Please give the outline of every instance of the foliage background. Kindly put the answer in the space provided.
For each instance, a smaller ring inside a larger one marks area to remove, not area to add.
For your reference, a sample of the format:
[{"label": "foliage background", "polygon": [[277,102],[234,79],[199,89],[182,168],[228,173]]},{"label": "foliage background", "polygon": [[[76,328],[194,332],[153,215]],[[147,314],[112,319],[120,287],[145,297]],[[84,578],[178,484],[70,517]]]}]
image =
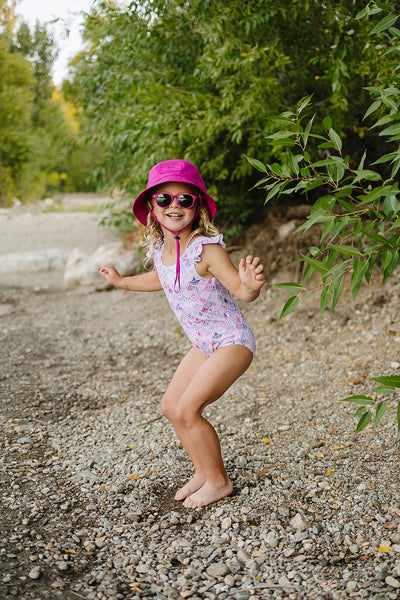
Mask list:
[{"label": "foliage background", "polygon": [[353,18],[366,4],[353,0],[318,2],[313,0],[286,2],[279,0],[197,0],[189,3],[178,0],[150,0],[144,4],[132,1],[126,9],[113,2],[98,2],[86,20],[85,29],[86,50],[76,57],[73,65],[75,97],[87,117],[87,136],[105,147],[104,163],[96,172],[98,184],[121,188],[132,195],[144,186],[149,168],[160,160],[180,156],[196,163],[219,202],[219,220],[236,226],[257,216],[266,198],[259,190],[249,193],[258,177],[243,155],[268,161],[282,157],[282,149],[268,145],[265,138],[274,130],[269,118],[285,109],[296,106],[300,97],[313,93],[317,128],[327,110],[344,138],[350,157],[356,162],[368,146],[378,154],[380,141],[369,133],[362,119],[369,101],[365,86],[374,84],[378,73],[390,73],[394,58],[387,57],[382,65],[382,55],[370,38],[370,23]]},{"label": "foliage background", "polygon": [[[365,87],[375,85],[378,77],[389,77],[396,59],[380,50],[391,43],[384,35],[372,41],[370,21],[354,19],[366,2],[354,0],[318,2],[314,0],[249,0],[245,2],[237,0],[153,0],[125,3],[97,0],[84,22],[85,49],[72,60],[70,77],[55,93],[50,74],[56,51],[55,44],[45,27],[38,24],[34,30],[17,20],[12,0],[0,0],[0,192],[3,202],[15,195],[23,199],[43,195],[52,190],[118,190],[132,196],[145,185],[149,168],[157,161],[179,156],[195,162],[219,204],[218,222],[234,234],[245,223],[259,217],[266,195],[260,188],[250,191],[259,177],[244,156],[254,157],[266,163],[284,159],[283,147],[266,142],[275,127],[270,118],[287,109],[294,109],[300,97],[313,94],[316,132],[321,131],[323,116],[329,113],[354,165],[368,147],[372,158],[381,152],[381,138],[362,121],[370,99]],[[298,202],[298,196],[293,195],[288,200]]]}]

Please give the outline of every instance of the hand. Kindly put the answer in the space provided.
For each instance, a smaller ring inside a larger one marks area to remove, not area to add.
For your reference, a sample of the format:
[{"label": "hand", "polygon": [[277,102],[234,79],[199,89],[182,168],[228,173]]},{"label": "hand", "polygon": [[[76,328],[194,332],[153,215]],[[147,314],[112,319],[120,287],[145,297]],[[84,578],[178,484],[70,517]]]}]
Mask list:
[{"label": "hand", "polygon": [[103,276],[106,281],[115,287],[123,287],[122,282],[123,278],[113,266],[108,264],[98,267],[99,273]]},{"label": "hand", "polygon": [[239,265],[239,275],[242,283],[247,289],[251,291],[258,292],[265,283],[265,276],[263,270],[264,270],[263,266],[260,262],[259,257],[254,257],[249,254],[246,259],[242,258]]}]

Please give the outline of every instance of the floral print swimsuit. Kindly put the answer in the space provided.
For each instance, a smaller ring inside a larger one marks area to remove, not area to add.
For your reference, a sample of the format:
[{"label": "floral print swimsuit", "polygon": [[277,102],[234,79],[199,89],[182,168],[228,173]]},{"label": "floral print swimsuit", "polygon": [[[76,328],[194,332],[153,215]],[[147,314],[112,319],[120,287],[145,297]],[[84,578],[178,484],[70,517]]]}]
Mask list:
[{"label": "floral print swimsuit", "polygon": [[162,262],[162,255],[165,243],[159,248],[153,251],[152,255],[160,281],[169,302],[189,340],[208,357],[218,348],[231,345],[245,345],[254,355],[255,351],[255,339],[252,331],[240,310],[234,302],[228,290],[215,277],[205,278],[198,274],[195,266],[196,262],[200,262],[204,244],[219,244],[225,248],[222,234],[214,237],[198,236],[189,246],[180,258],[181,271],[180,276],[180,291],[174,291],[175,271],[175,264],[166,267]]}]

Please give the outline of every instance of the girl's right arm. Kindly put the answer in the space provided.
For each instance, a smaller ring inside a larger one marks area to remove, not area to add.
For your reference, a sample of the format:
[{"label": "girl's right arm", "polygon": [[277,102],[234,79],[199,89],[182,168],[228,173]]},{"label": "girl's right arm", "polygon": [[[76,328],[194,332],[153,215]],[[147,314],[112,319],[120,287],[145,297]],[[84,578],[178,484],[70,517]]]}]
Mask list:
[{"label": "girl's right arm", "polygon": [[122,277],[115,268],[111,265],[106,264],[98,267],[98,270],[107,282],[115,287],[129,291],[140,291],[145,292],[158,291],[162,289],[162,287],[156,270],[134,276]]}]

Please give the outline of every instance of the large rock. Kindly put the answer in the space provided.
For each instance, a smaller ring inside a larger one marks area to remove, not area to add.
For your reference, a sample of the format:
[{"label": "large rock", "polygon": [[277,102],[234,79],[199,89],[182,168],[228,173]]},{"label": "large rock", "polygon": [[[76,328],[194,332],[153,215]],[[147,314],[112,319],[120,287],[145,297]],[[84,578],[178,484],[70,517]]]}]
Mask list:
[{"label": "large rock", "polygon": [[68,257],[68,250],[57,248],[50,248],[49,249],[21,252],[17,253],[3,254],[0,261],[0,274],[17,273],[23,273],[58,270],[64,268]]},{"label": "large rock", "polygon": [[64,274],[64,282],[66,287],[75,287],[81,285],[93,285],[98,289],[104,289],[109,285],[98,272],[97,268],[103,264],[111,264],[124,276],[136,274],[142,262],[142,258],[139,254],[139,244],[134,245],[128,249],[124,248],[122,243],[119,241],[101,246],[92,255],[87,255],[76,248],[72,250],[69,254]]}]

